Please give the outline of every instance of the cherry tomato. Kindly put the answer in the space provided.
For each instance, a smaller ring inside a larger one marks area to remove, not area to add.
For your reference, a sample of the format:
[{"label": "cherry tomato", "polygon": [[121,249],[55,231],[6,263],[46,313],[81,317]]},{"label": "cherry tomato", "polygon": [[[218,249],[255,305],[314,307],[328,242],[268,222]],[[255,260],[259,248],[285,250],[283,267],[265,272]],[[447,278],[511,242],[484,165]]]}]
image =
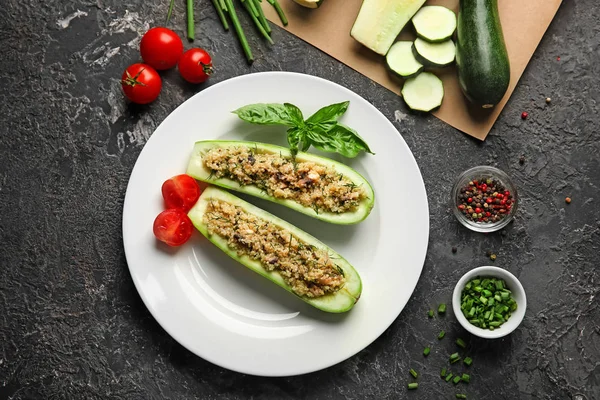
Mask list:
[{"label": "cherry tomato", "polygon": [[212,59],[206,51],[200,48],[192,48],[184,53],[181,57],[178,63],[178,68],[181,76],[187,81],[191,83],[201,83],[207,80],[213,71]]},{"label": "cherry tomato", "polygon": [[121,84],[126,97],[134,103],[145,104],[152,102],[157,98],[161,90],[162,85],[162,81],[155,69],[148,65],[139,63],[136,63],[129,66],[122,75]]},{"label": "cherry tomato", "polygon": [[169,209],[160,213],[156,218],[153,225],[153,232],[156,238],[170,246],[176,247],[181,245],[188,241],[191,236],[193,228],[193,224],[185,211],[181,209]]},{"label": "cherry tomato", "polygon": [[200,189],[195,179],[186,174],[182,174],[173,177],[165,181],[162,186],[162,193],[166,208],[180,208],[188,212],[197,201],[200,195]]},{"label": "cherry tomato", "polygon": [[142,38],[140,44],[140,50],[143,61],[158,70],[169,69],[175,66],[183,53],[183,44],[180,38],[176,33],[169,29],[161,27],[155,27],[146,32]]}]

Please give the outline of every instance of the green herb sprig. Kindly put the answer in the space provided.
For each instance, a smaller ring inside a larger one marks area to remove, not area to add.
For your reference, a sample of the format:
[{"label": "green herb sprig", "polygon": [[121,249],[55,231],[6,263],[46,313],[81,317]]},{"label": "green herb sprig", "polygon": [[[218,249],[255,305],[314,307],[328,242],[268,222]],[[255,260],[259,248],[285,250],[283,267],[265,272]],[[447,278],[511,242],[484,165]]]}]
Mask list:
[{"label": "green herb sprig", "polygon": [[349,105],[349,101],[336,103],[322,108],[305,120],[301,110],[293,104],[263,103],[251,104],[232,111],[241,119],[250,123],[262,125],[283,125],[288,127],[287,134],[287,140],[293,155],[300,151],[307,151],[311,146],[326,152],[338,153],[349,158],[354,158],[362,151],[373,154],[366,142],[359,135],[356,131],[338,122],[339,118],[345,113]]}]

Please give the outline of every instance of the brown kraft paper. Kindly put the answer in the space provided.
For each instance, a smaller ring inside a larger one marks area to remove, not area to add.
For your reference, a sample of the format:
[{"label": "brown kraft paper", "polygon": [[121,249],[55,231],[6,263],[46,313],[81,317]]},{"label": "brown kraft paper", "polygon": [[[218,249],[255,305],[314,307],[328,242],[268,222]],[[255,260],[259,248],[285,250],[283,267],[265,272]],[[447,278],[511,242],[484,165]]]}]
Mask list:
[{"label": "brown kraft paper", "polygon": [[[540,41],[563,0],[499,0],[498,4],[504,36],[510,60],[511,78],[508,90],[502,101],[491,110],[482,110],[469,104],[459,87],[455,65],[434,71],[444,82],[445,97],[441,107],[432,114],[459,130],[481,140],[485,139],[513,91]],[[350,32],[362,2],[361,0],[323,0],[320,9],[307,9],[290,0],[278,0],[290,23],[285,29],[395,93],[399,94],[403,83],[388,72],[384,58],[365,47],[351,37]],[[268,20],[282,27],[281,22],[273,8],[267,1],[262,1],[263,7]],[[458,12],[458,0],[429,0],[424,5],[442,5]],[[399,39],[410,40],[415,37],[414,30],[410,21],[400,34]]]}]

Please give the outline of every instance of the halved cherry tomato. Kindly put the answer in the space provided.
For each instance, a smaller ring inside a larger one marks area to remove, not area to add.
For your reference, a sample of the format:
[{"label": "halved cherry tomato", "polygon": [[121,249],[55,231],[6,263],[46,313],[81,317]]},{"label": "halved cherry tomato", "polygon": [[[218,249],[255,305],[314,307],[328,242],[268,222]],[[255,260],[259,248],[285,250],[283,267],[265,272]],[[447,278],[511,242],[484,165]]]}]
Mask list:
[{"label": "halved cherry tomato", "polygon": [[145,104],[152,102],[158,97],[162,87],[162,80],[154,68],[146,64],[138,63],[129,66],[122,75],[121,84],[126,97],[134,103]]},{"label": "halved cherry tomato", "polygon": [[185,211],[189,211],[197,201],[200,195],[200,189],[195,179],[190,176],[185,174],[181,174],[173,177],[165,181],[162,186],[162,193],[166,208],[180,208]]},{"label": "halved cherry tomato", "polygon": [[193,224],[185,211],[181,209],[169,209],[160,213],[156,218],[153,225],[153,232],[156,238],[170,246],[176,247],[181,245],[188,241],[191,236],[193,228]]},{"label": "halved cherry tomato", "polygon": [[209,54],[204,50],[200,48],[192,48],[184,53],[181,57],[178,63],[178,68],[181,75],[185,80],[191,83],[201,83],[207,80],[213,72],[212,60]]},{"label": "halved cherry tomato", "polygon": [[163,27],[155,27],[146,32],[142,38],[140,44],[140,50],[143,61],[158,70],[170,69],[175,66],[183,53],[183,44],[179,36],[171,30]]}]

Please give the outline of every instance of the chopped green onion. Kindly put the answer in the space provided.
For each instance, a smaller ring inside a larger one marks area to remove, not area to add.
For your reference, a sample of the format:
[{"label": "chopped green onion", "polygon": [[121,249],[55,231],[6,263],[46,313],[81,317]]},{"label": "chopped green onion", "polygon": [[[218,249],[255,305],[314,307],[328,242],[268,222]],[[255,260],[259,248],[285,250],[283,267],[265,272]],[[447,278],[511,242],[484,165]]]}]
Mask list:
[{"label": "chopped green onion", "polygon": [[258,12],[255,7],[253,10],[254,4],[252,0],[241,0],[242,4],[243,4],[258,30],[261,34],[270,44],[274,43],[270,36],[262,24],[259,20],[257,16]]},{"label": "chopped green onion", "polygon": [[261,6],[258,0],[251,0],[249,1],[254,1],[254,3],[259,15],[258,16],[261,23],[266,31],[270,34],[272,30],[271,29],[268,21],[265,16]]},{"label": "chopped green onion", "polygon": [[415,378],[419,377],[418,376],[418,373],[413,369],[411,368],[409,371],[411,375]]},{"label": "chopped green onion", "polygon": [[460,357],[458,353],[454,353],[450,356],[449,360],[451,364],[452,364],[460,360]]},{"label": "chopped green onion", "polygon": [[423,352],[424,356],[428,356],[430,352],[430,348],[429,347],[425,347],[424,351]]},{"label": "chopped green onion", "polygon": [[168,10],[168,11],[165,24],[166,25],[168,24],[172,14],[174,4],[174,0],[171,0],[170,3]]},{"label": "chopped green onion", "polygon": [[446,375],[446,371],[447,372],[446,368],[442,368],[441,372],[440,374],[443,379]]},{"label": "chopped green onion", "polygon": [[517,304],[511,296],[511,291],[506,287],[506,283],[501,279],[495,278],[482,278],[478,277],[466,283],[461,295],[461,311],[471,324],[480,328],[493,330],[498,328],[510,318],[511,313],[517,309]]},{"label": "chopped green onion", "polygon": [[434,311],[430,309],[428,312],[428,316],[429,318],[433,318],[434,314]]},{"label": "chopped green onion", "polygon": [[457,338],[456,343],[458,346],[462,348],[466,348],[466,344],[461,338]]},{"label": "chopped green onion", "polygon": [[195,32],[194,11],[194,7],[193,0],[187,0],[187,34],[188,40],[193,41],[194,39]]},{"label": "chopped green onion", "polygon": [[461,381],[461,377],[457,375],[457,376],[454,377],[453,382],[455,385],[459,383]]},{"label": "chopped green onion", "polygon": [[225,0],[225,1],[232,24],[235,30],[243,50],[249,63],[252,63],[254,59],[246,37],[244,33],[236,13],[232,0]]},{"label": "chopped green onion", "polygon": [[229,26],[226,18],[222,8],[221,7],[218,0],[212,0],[214,6],[220,19],[223,26],[226,31],[229,30]]},{"label": "chopped green onion", "polygon": [[467,399],[467,396],[464,394],[456,394],[456,398],[459,399]]},{"label": "chopped green onion", "polygon": [[267,0],[275,9],[283,25],[286,26],[288,25],[288,21],[282,9],[277,0]]},{"label": "chopped green onion", "polygon": [[464,382],[469,383],[470,381],[470,376],[467,374],[462,374],[461,380]]},{"label": "chopped green onion", "polygon": [[453,374],[449,372],[445,379],[446,382],[448,382],[452,379],[453,375]]},{"label": "chopped green onion", "polygon": [[472,359],[469,357],[465,357],[463,361],[465,365],[470,366],[471,366],[472,362]]},{"label": "chopped green onion", "polygon": [[418,383],[409,383],[408,385],[408,389],[411,390],[417,389],[418,387]]},{"label": "chopped green onion", "polygon": [[441,303],[438,307],[438,313],[441,314],[445,313],[446,311],[446,305],[445,303]]},{"label": "chopped green onion", "polygon": [[438,335],[438,340],[444,339],[443,338],[445,335],[445,331],[442,330]]}]

